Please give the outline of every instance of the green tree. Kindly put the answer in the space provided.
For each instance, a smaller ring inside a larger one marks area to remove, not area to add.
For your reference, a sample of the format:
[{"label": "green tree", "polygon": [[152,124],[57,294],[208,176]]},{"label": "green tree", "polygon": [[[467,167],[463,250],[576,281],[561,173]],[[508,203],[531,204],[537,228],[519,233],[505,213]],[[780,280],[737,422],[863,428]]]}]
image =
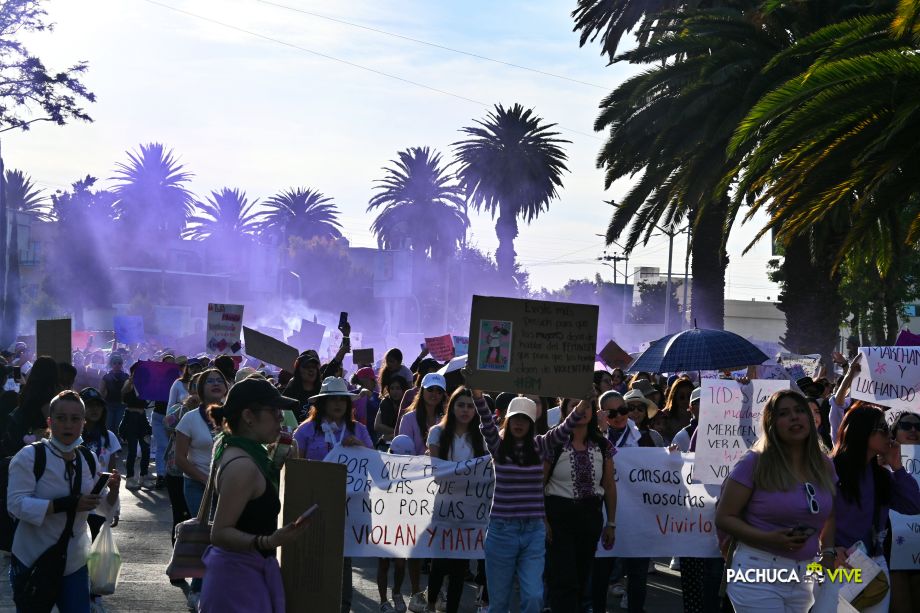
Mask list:
[{"label": "green tree", "polygon": [[7,170],[5,174],[6,205],[8,210],[28,215],[39,221],[51,221],[52,218],[47,199],[42,190],[33,183],[30,177],[20,170]]},{"label": "green tree", "polygon": [[531,110],[517,104],[508,109],[498,103],[483,121],[476,120],[477,125],[460,129],[470,137],[453,144],[459,164],[458,177],[471,205],[478,210],[484,208],[495,218],[497,212],[496,231],[499,245],[495,255],[499,270],[509,280],[516,270],[516,255],[513,244],[518,234],[518,218],[529,223],[541,214],[557,196],[557,189],[562,188],[562,174],[568,170],[565,164],[567,157],[561,145],[571,142],[556,137],[560,134],[551,130],[557,124],[547,124]]},{"label": "green tree", "polygon": [[237,189],[224,188],[219,191],[212,191],[206,202],[196,204],[201,213],[187,217],[188,225],[183,233],[183,237],[195,240],[212,240],[227,245],[237,244],[241,240],[250,240],[258,229],[260,212],[252,212],[258,201],[249,202],[244,191]]},{"label": "green tree", "polygon": [[680,281],[672,284],[670,300],[666,300],[666,284],[661,282],[653,284],[645,281],[637,283],[636,288],[639,294],[640,300],[638,304],[634,305],[629,315],[631,322],[638,324],[656,324],[665,322],[665,307],[669,308],[671,312],[670,317],[671,322],[680,321],[681,311],[677,295],[677,289],[680,285]]},{"label": "green tree", "polygon": [[315,238],[334,239],[341,238],[341,225],[338,220],[338,210],[332,199],[315,190],[307,188],[296,188],[279,193],[266,200],[263,204],[267,207],[258,230],[281,237],[286,245],[292,236],[307,241]]},{"label": "green tree", "polygon": [[383,169],[386,177],[377,181],[377,192],[369,201],[368,211],[382,209],[371,226],[381,249],[411,248],[415,253],[442,261],[455,252],[463,242],[469,225],[462,188],[457,184],[456,179],[441,163],[441,155],[425,147],[415,147],[398,152],[398,159],[391,161],[391,166]]}]

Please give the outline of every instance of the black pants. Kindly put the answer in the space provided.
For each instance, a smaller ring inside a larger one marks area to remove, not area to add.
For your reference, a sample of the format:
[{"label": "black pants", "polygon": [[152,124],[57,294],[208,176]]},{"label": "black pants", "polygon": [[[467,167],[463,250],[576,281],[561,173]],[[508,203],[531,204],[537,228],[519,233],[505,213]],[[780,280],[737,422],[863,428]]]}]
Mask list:
[{"label": "black pants", "polygon": [[446,575],[448,579],[447,600],[447,613],[456,613],[459,609],[459,604],[461,599],[465,577],[469,567],[469,561],[465,559],[432,559],[428,588],[428,602],[433,610]]},{"label": "black pants", "polygon": [[123,418],[119,429],[121,436],[125,439],[127,448],[126,465],[127,478],[133,478],[135,461],[137,457],[137,447],[140,446],[141,450],[140,476],[144,477],[148,474],[150,459],[150,446],[148,437],[151,433],[151,427],[144,412],[127,410]]},{"label": "black pants", "polygon": [[707,613],[721,611],[721,599],[719,591],[724,570],[724,561],[720,558],[697,558],[681,557],[680,561],[681,583],[684,613]]},{"label": "black pants", "polygon": [[173,546],[175,543],[175,527],[181,522],[191,518],[184,495],[184,478],[181,476],[175,476],[166,474],[166,485],[172,511],[172,526],[171,535]]},{"label": "black pants", "polygon": [[552,534],[552,540],[547,546],[546,556],[550,606],[554,612],[579,611],[583,608],[582,603],[591,574],[596,549],[603,527],[602,500],[598,498],[582,501],[547,495],[545,502],[546,515]]},{"label": "black pants", "polygon": [[[628,603],[628,612],[633,613],[640,613],[644,610],[644,606],[647,594],[647,580],[650,558],[620,558],[627,578],[626,592]],[[596,558],[594,565],[592,580],[593,606],[594,611],[606,611],[607,592],[611,574],[618,558]]]}]

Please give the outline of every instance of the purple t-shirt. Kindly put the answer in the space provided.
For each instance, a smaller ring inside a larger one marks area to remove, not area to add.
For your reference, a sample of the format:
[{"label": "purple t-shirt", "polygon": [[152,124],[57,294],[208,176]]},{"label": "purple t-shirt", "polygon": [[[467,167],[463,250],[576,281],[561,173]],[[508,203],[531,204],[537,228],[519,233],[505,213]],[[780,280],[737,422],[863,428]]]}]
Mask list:
[{"label": "purple t-shirt", "polygon": [[[804,483],[798,483],[789,491],[768,491],[754,487],[753,474],[759,454],[750,450],[740,460],[729,475],[731,479],[752,490],[751,496],[742,517],[753,527],[766,531],[771,531],[783,528],[792,528],[798,525],[805,525],[815,529],[814,533],[799,550],[792,552],[786,549],[766,547],[765,550],[776,555],[801,561],[813,558],[819,553],[818,541],[820,532],[832,510],[834,498],[831,492],[821,487],[819,483],[811,483],[815,488],[819,511],[816,515],[811,513]],[[831,473],[831,481],[836,483],[837,479],[831,460],[826,459],[826,463]]]},{"label": "purple t-shirt", "polygon": [[[299,450],[303,458],[318,461],[322,461],[333,447],[327,442],[323,431],[317,421],[306,421],[301,424],[294,433],[293,437],[297,442]],[[361,422],[354,422],[354,434],[367,448],[374,448],[367,429]],[[339,435],[343,439],[351,434],[340,430]]]}]

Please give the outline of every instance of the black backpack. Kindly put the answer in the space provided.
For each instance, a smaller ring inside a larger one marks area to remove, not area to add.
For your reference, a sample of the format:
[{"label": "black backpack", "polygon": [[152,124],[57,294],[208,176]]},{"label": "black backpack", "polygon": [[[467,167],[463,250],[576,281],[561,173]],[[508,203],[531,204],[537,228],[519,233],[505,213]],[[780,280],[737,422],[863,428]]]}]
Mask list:
[{"label": "black backpack", "polygon": [[[9,467],[13,456],[0,458],[0,551],[11,551],[17,520],[9,514],[7,505],[9,474]],[[37,483],[44,474],[47,462],[46,451],[43,441],[39,441],[30,444],[35,448],[35,458],[33,468],[33,473]],[[90,475],[96,475],[96,463],[92,453],[86,447],[80,446],[78,448],[90,469]]]}]

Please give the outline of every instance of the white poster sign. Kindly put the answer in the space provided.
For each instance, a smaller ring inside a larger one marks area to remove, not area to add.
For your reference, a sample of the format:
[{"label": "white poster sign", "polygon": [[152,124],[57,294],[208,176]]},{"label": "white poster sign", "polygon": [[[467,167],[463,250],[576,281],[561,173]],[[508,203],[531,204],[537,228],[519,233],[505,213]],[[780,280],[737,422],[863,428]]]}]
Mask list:
[{"label": "white poster sign", "polygon": [[860,371],[851,381],[850,396],[854,399],[868,401],[896,409],[920,412],[920,347],[900,346],[890,347],[860,347]]},{"label": "white poster sign", "polygon": [[226,355],[240,355],[242,348],[241,337],[243,322],[243,305],[209,303],[208,308],[206,348],[209,354]]},{"label": "white poster sign", "polygon": [[820,370],[820,362],[823,357],[819,354],[810,354],[802,355],[786,352],[781,352],[777,358],[780,364],[795,378],[798,373],[802,373],[797,378],[806,376],[816,379]]},{"label": "white poster sign", "polygon": [[[895,570],[920,570],[920,516],[914,515],[903,515],[892,510],[889,514],[892,533],[890,569]],[[920,445],[905,445],[901,447],[902,463],[907,472],[920,483]]]},{"label": "white poster sign", "polygon": [[697,471],[695,477],[705,484],[721,484],[738,461],[756,440],[759,435],[763,408],[774,392],[791,387],[789,380],[754,380],[747,384],[731,380],[704,379],[702,383],[696,453]]}]

